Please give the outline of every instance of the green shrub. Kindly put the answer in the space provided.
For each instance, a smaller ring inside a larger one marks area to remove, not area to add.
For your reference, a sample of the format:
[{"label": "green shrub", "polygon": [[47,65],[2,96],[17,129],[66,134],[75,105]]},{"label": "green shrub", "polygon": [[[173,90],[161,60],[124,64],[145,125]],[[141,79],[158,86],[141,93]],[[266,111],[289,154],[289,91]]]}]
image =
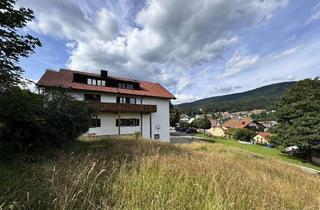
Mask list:
[{"label": "green shrub", "polygon": [[241,128],[243,129],[235,129],[232,133],[232,137],[235,139],[242,141],[250,141],[251,137],[251,134],[249,130],[245,128]]},{"label": "green shrub", "polygon": [[91,122],[91,115],[93,114],[93,110],[81,102],[77,101],[67,94],[60,92],[53,92],[48,95],[38,95],[27,90],[23,90],[17,87],[14,87],[0,95],[0,150],[9,152],[14,151],[23,151],[46,147],[61,147],[69,143],[87,131]]}]

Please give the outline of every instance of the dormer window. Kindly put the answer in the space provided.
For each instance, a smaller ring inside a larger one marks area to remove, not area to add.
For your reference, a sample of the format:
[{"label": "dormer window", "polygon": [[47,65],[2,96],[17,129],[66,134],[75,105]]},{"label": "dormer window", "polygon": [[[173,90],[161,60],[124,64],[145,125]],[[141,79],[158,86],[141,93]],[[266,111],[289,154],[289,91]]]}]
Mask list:
[{"label": "dormer window", "polygon": [[106,86],[106,81],[104,80],[95,79],[91,78],[87,78],[87,84],[89,85],[102,86]]},{"label": "dormer window", "polygon": [[119,84],[118,82],[118,88],[129,89],[134,89],[134,88],[133,84],[120,82]]}]

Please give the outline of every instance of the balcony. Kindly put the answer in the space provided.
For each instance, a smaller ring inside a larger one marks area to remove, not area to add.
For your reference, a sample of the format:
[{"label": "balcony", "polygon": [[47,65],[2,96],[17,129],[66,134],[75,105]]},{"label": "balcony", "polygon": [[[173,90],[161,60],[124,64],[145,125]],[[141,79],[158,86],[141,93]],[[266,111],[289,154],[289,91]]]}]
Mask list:
[{"label": "balcony", "polygon": [[116,113],[120,112],[121,113],[125,112],[130,113],[152,113],[157,112],[157,106],[155,105],[134,104],[130,104],[114,103],[94,102],[90,102],[89,104],[96,108],[99,112],[112,112]]}]

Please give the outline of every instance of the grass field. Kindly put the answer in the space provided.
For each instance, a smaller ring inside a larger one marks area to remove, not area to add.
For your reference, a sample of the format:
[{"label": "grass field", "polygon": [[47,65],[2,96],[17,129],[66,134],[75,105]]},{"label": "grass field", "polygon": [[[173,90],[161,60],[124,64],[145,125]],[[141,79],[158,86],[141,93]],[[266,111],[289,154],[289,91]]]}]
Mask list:
[{"label": "grass field", "polygon": [[0,164],[0,209],[320,209],[320,177],[303,172],[297,168],[247,151],[236,147],[232,147],[225,144],[197,143],[186,145],[173,145],[133,139],[107,139],[93,142],[81,142],[67,150],[34,155],[23,155],[10,162]]},{"label": "grass field", "polygon": [[[303,160],[294,156],[288,155],[284,153],[282,153],[279,149],[275,148],[267,148],[263,146],[256,145],[250,144],[246,144],[238,143],[240,142],[234,140],[221,137],[210,137],[212,138],[208,142],[226,145],[226,146],[231,147],[235,147],[239,148],[267,157],[287,162],[293,164],[302,166],[318,170],[320,171],[320,166],[309,163],[307,163],[303,162]],[[208,138],[208,136],[202,133],[199,133],[195,135],[199,137],[204,137]]]}]

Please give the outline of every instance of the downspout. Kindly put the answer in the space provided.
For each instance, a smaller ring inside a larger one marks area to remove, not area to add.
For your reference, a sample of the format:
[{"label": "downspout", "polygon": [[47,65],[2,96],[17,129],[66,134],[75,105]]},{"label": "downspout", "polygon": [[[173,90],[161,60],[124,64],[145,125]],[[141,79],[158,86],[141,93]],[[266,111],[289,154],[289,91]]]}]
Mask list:
[{"label": "downspout", "polygon": [[[118,105],[118,133],[119,137],[121,133],[120,127],[121,123],[120,125],[120,105]],[[120,95],[119,87],[118,89],[117,87],[118,95]]]},{"label": "downspout", "polygon": [[[141,133],[140,134],[143,139],[143,114],[141,111],[140,115],[141,121],[141,125],[140,123],[141,129],[140,128],[141,132],[140,130]],[[141,97],[140,103],[142,106],[143,102],[143,97]]]}]

